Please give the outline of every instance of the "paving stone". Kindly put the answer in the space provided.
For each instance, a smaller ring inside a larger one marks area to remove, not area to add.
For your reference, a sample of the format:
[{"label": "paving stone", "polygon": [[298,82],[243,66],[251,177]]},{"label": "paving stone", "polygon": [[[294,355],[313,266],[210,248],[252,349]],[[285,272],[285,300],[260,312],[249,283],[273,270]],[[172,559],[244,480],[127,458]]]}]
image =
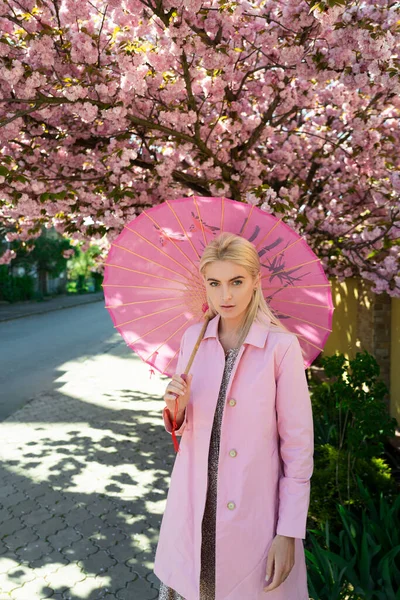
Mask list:
[{"label": "paving stone", "polygon": [[107,499],[101,498],[96,502],[92,503],[87,507],[89,512],[94,516],[98,516],[105,515],[109,513],[114,510],[113,503]]},{"label": "paving stone", "polygon": [[83,538],[78,541],[73,543],[68,547],[63,549],[63,554],[65,558],[72,562],[76,562],[80,560],[84,560],[89,556],[99,551],[99,547],[87,538]]},{"label": "paving stone", "polygon": [[57,570],[61,567],[70,563],[60,552],[54,551],[49,554],[43,556],[38,559],[33,559],[29,564],[29,568],[41,570],[40,571],[41,576],[46,576],[47,574]]},{"label": "paving stone", "polygon": [[140,578],[146,579],[149,574],[152,570],[152,565],[151,567],[144,561],[140,560],[135,557],[133,557],[125,561],[125,563],[133,572],[137,573]]},{"label": "paving stone", "polygon": [[135,552],[150,551],[151,549],[151,545],[149,537],[146,533],[137,533],[132,536],[133,544],[133,546],[135,550]]},{"label": "paving stone", "polygon": [[[0,462],[4,467],[0,472],[0,534],[5,536],[0,542],[0,567],[5,566],[5,572],[0,572],[0,591],[5,580],[15,587],[0,600],[41,600],[48,597],[54,600],[152,600],[158,597],[158,581],[153,572],[154,551],[174,458],[169,436],[164,437],[159,398],[165,385],[154,387],[154,397],[149,396],[148,369],[138,361],[114,360],[115,356],[132,357],[119,340],[109,357],[100,354],[93,358],[83,357],[81,365],[68,383],[60,384],[60,390],[52,390],[33,398],[0,424]],[[123,385],[120,377],[108,378],[110,359],[114,370],[124,368],[126,375]],[[143,380],[146,385],[135,395],[131,390],[132,376],[135,381]],[[34,575],[34,579],[25,582],[28,573]]]},{"label": "paving stone", "polygon": [[[12,559],[8,557],[2,557],[0,561],[0,575],[4,573],[6,573],[14,568],[15,568],[18,563],[19,562],[14,559]],[[1,591],[1,586],[0,589]]]},{"label": "paving stone", "polygon": [[38,506],[34,499],[30,499],[28,498],[14,506],[11,508],[13,516],[20,516],[24,514],[29,514],[33,511],[38,509]]},{"label": "paving stone", "polygon": [[85,573],[90,574],[98,574],[99,572],[108,570],[112,566],[116,564],[116,560],[111,557],[104,550],[100,550],[96,553],[91,555],[87,558],[78,562],[79,565]]},{"label": "paving stone", "polygon": [[1,583],[1,591],[6,592],[10,592],[14,589],[20,587],[26,583],[35,579],[36,575],[34,571],[28,567],[19,565],[15,565],[15,567],[7,572],[6,577],[3,577]]},{"label": "paving stone", "polygon": [[39,539],[36,533],[32,530],[28,528],[24,528],[12,534],[3,537],[3,542],[10,550],[14,551],[34,541]]},{"label": "paving stone", "polygon": [[109,549],[109,553],[117,562],[121,562],[125,563],[125,561],[131,559],[134,554],[134,547],[130,539],[125,539],[120,541],[115,545]]},{"label": "paving stone", "polygon": [[145,578],[153,587],[157,587],[158,590],[160,583],[160,582],[158,578],[153,571],[150,571],[145,577]]},{"label": "paving stone", "polygon": [[67,546],[69,546],[74,542],[78,541],[82,536],[75,529],[71,527],[67,527],[53,535],[48,536],[48,540],[53,547],[57,550],[61,550]]},{"label": "paving stone", "polygon": [[147,522],[148,526],[149,526],[158,531],[159,531],[161,524],[162,515],[150,514],[147,517]]},{"label": "paving stone", "polygon": [[113,513],[106,514],[101,517],[103,521],[107,526],[111,526],[119,529],[119,530],[124,532],[126,529],[126,518],[124,518],[119,514],[115,514],[115,508]]},{"label": "paving stone", "polygon": [[52,491],[45,495],[41,501],[44,507],[52,509],[56,504],[57,502],[61,502],[66,499],[63,496],[59,491],[53,490]]},{"label": "paving stone", "polygon": [[49,587],[44,579],[37,577],[37,578],[10,592],[10,597],[14,600],[29,600],[38,599],[43,600],[52,596],[53,596],[53,590]]},{"label": "paving stone", "polygon": [[9,483],[0,487],[0,505],[3,497],[4,498],[5,498],[10,495],[15,493],[16,491],[14,487],[11,483]]},{"label": "paving stone", "polygon": [[[103,597],[99,593],[102,589],[101,585],[98,580],[94,577],[86,577],[85,579],[79,582],[74,586],[73,593],[68,592],[62,597],[65,599],[70,597],[71,600],[90,599],[97,600]],[[132,596],[130,600],[134,600],[139,600],[140,596]]]},{"label": "paving stone", "polygon": [[157,599],[159,594],[159,590],[150,587],[148,581],[139,578],[132,582],[128,583],[126,588],[117,592],[116,597],[117,595],[118,600],[132,600],[133,598],[137,598],[141,600],[153,600]]},{"label": "paving stone", "polygon": [[45,578],[51,588],[59,593],[65,593],[65,590],[73,591],[77,583],[84,580],[87,576],[80,568],[77,564],[68,564],[46,575]]},{"label": "paving stone", "polygon": [[81,523],[80,523],[75,526],[75,530],[79,532],[82,536],[89,536],[102,531],[105,527],[104,521],[98,517],[93,517]]},{"label": "paving stone", "polygon": [[[4,486],[13,485],[15,490],[14,482],[15,484],[15,477],[13,472],[11,471],[5,470],[5,468],[8,462],[9,461],[5,460],[3,461],[2,462],[2,467],[0,471],[0,476]],[[3,439],[2,448],[6,447],[6,443],[8,446],[8,441],[7,439]]]},{"label": "paving stone", "polygon": [[119,530],[115,528],[111,527],[105,527],[101,532],[97,532],[88,538],[99,547],[102,548],[110,548],[122,540],[126,539],[126,536]]},{"label": "paving stone", "polygon": [[66,523],[59,517],[53,517],[40,525],[40,534],[42,538],[47,538],[45,537],[54,536],[58,532],[62,531],[68,527]]},{"label": "paving stone", "polygon": [[53,549],[49,543],[42,539],[43,540],[38,539],[37,541],[24,545],[23,547],[16,550],[15,551],[19,558],[26,563],[29,562],[29,563],[51,553]]},{"label": "paving stone", "polygon": [[[10,508],[5,507],[5,508],[0,509],[0,523],[2,523],[2,524],[6,521],[12,518],[13,518],[13,516],[9,509]],[[1,484],[0,487],[1,489]]]},{"label": "paving stone", "polygon": [[71,504],[71,500],[69,499],[65,499],[64,497],[64,499],[56,503],[50,507],[51,513],[54,515],[65,515],[69,513],[73,508]]},{"label": "paving stone", "polygon": [[126,529],[131,533],[133,532],[136,533],[136,532],[140,533],[144,531],[148,528],[148,524],[147,520],[146,515],[139,515],[135,514],[133,515],[127,515],[125,518]]},{"label": "paving stone", "polygon": [[[30,498],[30,493],[31,489],[36,485],[29,479],[24,480],[26,481],[22,480],[18,482],[18,490],[24,493],[27,498]],[[23,456],[28,457],[28,453]]]},{"label": "paving stone", "polygon": [[6,595],[7,593],[7,597],[10,598],[10,595],[12,591],[20,588],[21,586],[22,585],[8,578],[8,574],[4,576],[3,576],[1,580],[1,592]]},{"label": "paving stone", "polygon": [[20,518],[23,523],[28,526],[33,526],[39,525],[52,518],[52,513],[46,508],[40,508],[35,510],[29,514],[21,515],[20,514]]},{"label": "paving stone", "polygon": [[86,508],[80,507],[79,508],[71,509],[71,511],[65,515],[64,519],[66,523],[70,526],[74,527],[79,524],[91,518],[91,515]]},{"label": "paving stone", "polygon": [[0,592],[4,594],[9,594],[16,590],[20,588],[26,583],[30,581],[34,581],[36,579],[36,575],[34,574],[30,577],[27,570],[21,570],[19,565],[7,573],[2,575],[1,580],[1,585]]},{"label": "paving stone", "polygon": [[21,492],[18,491],[1,498],[0,501],[0,508],[8,507],[12,507],[25,500],[26,500],[26,496]]},{"label": "paving stone", "polygon": [[0,535],[2,539],[5,539],[5,536],[11,535],[15,533],[24,529],[24,524],[16,517],[11,518],[13,519],[9,519],[3,523],[2,524],[0,530]]},{"label": "paving stone", "polygon": [[119,590],[124,588],[130,582],[134,581],[138,578],[138,574],[131,569],[125,565],[120,563],[115,565],[111,567],[103,574],[97,577],[101,579],[105,582],[104,585],[105,591],[112,593],[115,593]]},{"label": "paving stone", "polygon": [[43,482],[39,483],[35,483],[35,485],[30,488],[27,494],[28,498],[34,498],[38,499],[42,497],[51,492],[52,488],[46,482]]},{"label": "paving stone", "polygon": [[0,540],[0,556],[4,555],[5,554],[9,553],[9,550],[3,541],[4,540]]}]

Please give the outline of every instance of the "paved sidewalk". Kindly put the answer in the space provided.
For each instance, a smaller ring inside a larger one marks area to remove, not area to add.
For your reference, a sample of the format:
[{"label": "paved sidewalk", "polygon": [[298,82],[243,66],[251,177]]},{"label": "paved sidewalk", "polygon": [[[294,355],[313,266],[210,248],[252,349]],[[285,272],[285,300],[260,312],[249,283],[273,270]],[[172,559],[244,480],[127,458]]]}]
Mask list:
[{"label": "paved sidewalk", "polygon": [[34,398],[0,424],[0,600],[40,600],[47,598],[62,600],[152,600],[158,598],[158,580],[153,572],[155,550],[175,454],[170,435],[165,432],[161,416],[163,394],[167,379],[157,374],[149,377],[149,368],[121,341],[111,345],[106,353],[94,356],[82,363],[77,359],[57,381],[58,389]]},{"label": "paved sidewalk", "polygon": [[84,294],[62,295],[41,301],[29,301],[6,304],[0,303],[0,321],[5,321],[15,319],[62,309],[83,304],[104,300],[104,293],[102,291]]}]

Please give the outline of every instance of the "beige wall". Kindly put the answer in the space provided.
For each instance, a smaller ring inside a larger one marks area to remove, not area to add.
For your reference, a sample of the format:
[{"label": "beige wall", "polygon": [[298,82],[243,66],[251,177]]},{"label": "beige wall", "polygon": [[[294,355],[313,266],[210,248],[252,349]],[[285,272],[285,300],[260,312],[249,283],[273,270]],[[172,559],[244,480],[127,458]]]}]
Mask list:
[{"label": "beige wall", "polygon": [[358,349],[356,330],[358,302],[358,291],[357,280],[350,278],[339,284],[336,280],[331,280],[332,290],[332,298],[335,309],[333,314],[332,331],[324,347],[323,355],[331,355],[337,352],[341,352],[348,358],[353,358]]},{"label": "beige wall", "polygon": [[339,284],[336,279],[331,279],[333,303],[335,307],[332,324],[332,331],[324,347],[323,355],[331,355],[337,352],[341,352],[348,358],[353,358],[357,351],[366,350],[375,356],[381,366],[381,375],[390,389],[390,412],[397,420],[400,427],[400,298],[390,298],[386,295],[375,296],[368,291],[368,287],[365,283],[354,278],[350,278]]}]

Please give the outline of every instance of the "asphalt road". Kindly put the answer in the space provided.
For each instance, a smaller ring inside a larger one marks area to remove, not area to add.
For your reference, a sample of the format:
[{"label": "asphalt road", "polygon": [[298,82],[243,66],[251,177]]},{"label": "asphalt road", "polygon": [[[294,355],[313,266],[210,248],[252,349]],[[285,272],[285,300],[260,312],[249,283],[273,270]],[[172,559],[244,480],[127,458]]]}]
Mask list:
[{"label": "asphalt road", "polygon": [[114,329],[112,321],[104,305],[104,300],[97,302],[56,311],[3,322],[0,323],[0,421],[2,421],[32,398],[45,391],[56,390],[61,387],[63,377],[74,366],[97,354],[102,354],[117,344],[125,343],[119,333]]}]

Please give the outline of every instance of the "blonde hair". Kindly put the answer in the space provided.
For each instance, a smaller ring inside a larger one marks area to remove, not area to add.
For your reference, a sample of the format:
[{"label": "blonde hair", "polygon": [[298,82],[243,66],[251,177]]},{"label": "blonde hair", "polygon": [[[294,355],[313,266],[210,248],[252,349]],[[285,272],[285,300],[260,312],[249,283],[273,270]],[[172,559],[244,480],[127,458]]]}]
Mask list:
[{"label": "blonde hair", "polygon": [[[199,270],[205,279],[205,270],[206,266],[215,261],[230,261],[238,264],[246,269],[254,281],[261,269],[260,259],[257,251],[254,245],[244,237],[228,232],[223,232],[211,241],[204,250],[199,263]],[[269,307],[264,297],[260,280],[248,306],[246,314],[240,327],[236,347],[240,347],[243,343],[254,321],[269,323],[264,317],[270,319],[272,325],[278,327],[282,332],[291,333],[280,321],[273,313]],[[208,300],[209,309],[204,313],[204,318],[210,317],[211,320],[218,313]]]}]

